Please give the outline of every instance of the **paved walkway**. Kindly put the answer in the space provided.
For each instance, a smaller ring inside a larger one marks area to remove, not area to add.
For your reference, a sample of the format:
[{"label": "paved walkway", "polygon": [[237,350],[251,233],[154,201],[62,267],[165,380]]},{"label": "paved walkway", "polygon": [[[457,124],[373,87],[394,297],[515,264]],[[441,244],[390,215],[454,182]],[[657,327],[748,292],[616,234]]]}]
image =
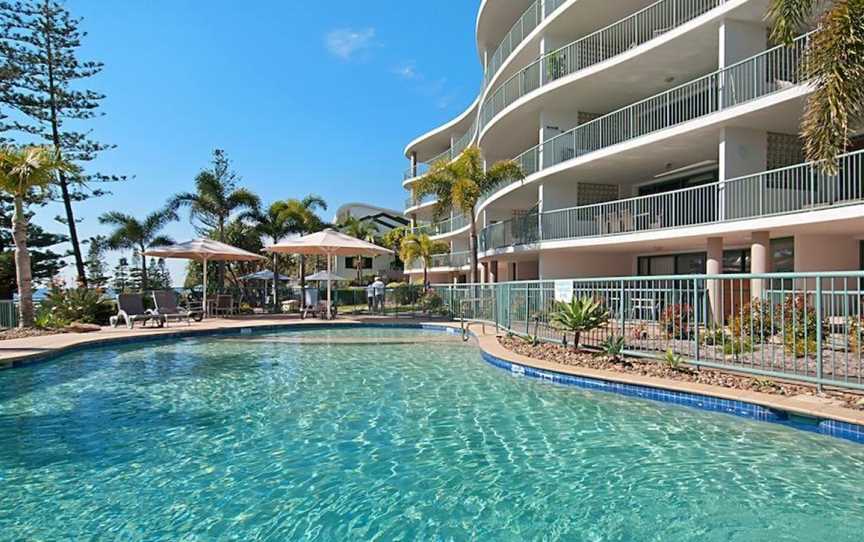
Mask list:
[{"label": "paved walkway", "polygon": [[[808,395],[791,397],[637,375],[570,366],[526,357],[505,349],[498,343],[494,326],[486,325],[485,330],[478,324],[472,324],[471,328],[481,349],[500,359],[538,369],[608,381],[646,386],[662,389],[687,392],[724,399],[744,401],[770,408],[819,418],[832,419],[864,426],[864,412],[845,408],[823,398]],[[204,333],[230,329],[276,326],[296,327],[326,324],[341,325],[363,323],[398,323],[409,324],[432,323],[415,319],[366,316],[354,318],[340,318],[330,322],[314,319],[301,320],[296,316],[216,318],[189,325],[182,323],[165,328],[104,328],[99,332],[83,334],[62,334],[0,341],[0,369],[61,352],[66,349],[92,344],[107,343],[143,337],[165,337],[192,332]],[[458,323],[433,322],[437,324],[458,327]]]}]

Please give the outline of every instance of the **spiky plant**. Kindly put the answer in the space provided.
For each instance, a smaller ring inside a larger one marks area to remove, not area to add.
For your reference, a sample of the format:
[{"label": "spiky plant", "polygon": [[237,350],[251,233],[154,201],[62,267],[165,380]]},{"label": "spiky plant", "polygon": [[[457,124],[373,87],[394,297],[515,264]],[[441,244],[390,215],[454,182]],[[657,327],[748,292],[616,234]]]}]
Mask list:
[{"label": "spiky plant", "polygon": [[572,348],[578,350],[582,333],[589,332],[599,328],[607,323],[609,319],[609,313],[601,303],[589,297],[572,298],[569,303],[565,302],[557,302],[551,316],[551,323],[565,332],[573,333],[574,337]]}]

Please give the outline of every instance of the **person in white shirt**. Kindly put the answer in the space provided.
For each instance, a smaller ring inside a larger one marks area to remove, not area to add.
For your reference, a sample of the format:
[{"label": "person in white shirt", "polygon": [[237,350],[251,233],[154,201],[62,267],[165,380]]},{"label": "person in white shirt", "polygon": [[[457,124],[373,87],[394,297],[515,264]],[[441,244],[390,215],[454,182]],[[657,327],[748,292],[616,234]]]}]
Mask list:
[{"label": "person in white shirt", "polygon": [[371,285],[374,291],[375,299],[374,303],[375,305],[375,310],[382,313],[384,309],[385,293],[386,286],[381,278],[376,276],[374,281]]},{"label": "person in white shirt", "polygon": [[369,313],[374,312],[375,308],[375,293],[374,282],[370,282],[366,288],[367,302]]}]

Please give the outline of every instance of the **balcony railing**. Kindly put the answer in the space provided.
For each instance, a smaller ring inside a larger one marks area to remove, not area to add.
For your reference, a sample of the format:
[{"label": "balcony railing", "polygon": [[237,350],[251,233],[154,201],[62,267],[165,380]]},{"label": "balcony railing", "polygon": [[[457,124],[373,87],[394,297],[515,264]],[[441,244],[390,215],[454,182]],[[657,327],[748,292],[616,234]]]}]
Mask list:
[{"label": "balcony railing", "polygon": [[412,194],[412,195],[407,198],[405,202],[406,208],[407,209],[419,206],[428,203],[434,202],[436,198],[435,194],[427,194],[419,198]]},{"label": "balcony railing", "polygon": [[[433,255],[428,269],[443,268],[461,268],[470,265],[470,252],[457,252]],[[406,269],[413,271],[422,270],[422,262],[417,259],[407,264]]]},{"label": "balcony railing", "polygon": [[424,175],[430,170],[430,164],[421,162],[416,165],[416,167],[410,167],[404,172],[403,177],[404,181]]},{"label": "balcony railing", "polygon": [[[796,39],[792,44],[775,47],[748,59],[613,112],[570,130],[526,151],[514,159],[521,165],[526,176],[567,161],[646,135],[712,114],[801,84],[804,80],[800,71],[810,33]],[[481,203],[503,186],[490,187],[481,199]]]},{"label": "balcony railing", "polygon": [[487,83],[501,67],[505,61],[512,53],[515,49],[540,23],[543,19],[543,0],[535,0],[520,17],[507,33],[495,51],[489,59],[485,75],[485,82]]},{"label": "balcony railing", "polygon": [[661,0],[626,18],[543,56],[508,79],[485,99],[481,109],[481,127],[485,127],[497,114],[523,96],[541,87],[561,78],[612,58],[660,36],[723,4],[727,0]]},{"label": "balcony railing", "polygon": [[518,245],[529,245],[537,242],[597,237],[662,229],[679,228],[815,210],[864,202],[864,150],[838,157],[836,174],[827,174],[820,164],[810,162],[734,179],[674,191],[546,212],[489,225],[480,233],[479,244],[482,251],[495,250]]},{"label": "balcony railing", "polygon": [[461,214],[443,221],[421,225],[414,228],[414,233],[422,233],[431,236],[435,236],[447,234],[465,227],[469,224],[469,218],[465,215]]}]

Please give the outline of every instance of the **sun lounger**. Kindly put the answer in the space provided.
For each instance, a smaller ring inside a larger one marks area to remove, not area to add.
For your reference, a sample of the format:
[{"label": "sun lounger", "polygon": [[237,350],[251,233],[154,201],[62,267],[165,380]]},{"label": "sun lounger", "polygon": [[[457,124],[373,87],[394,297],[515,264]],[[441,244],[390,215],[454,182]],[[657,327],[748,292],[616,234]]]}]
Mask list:
[{"label": "sun lounger", "polygon": [[215,305],[213,308],[213,315],[230,315],[235,314],[236,310],[234,305],[233,296],[226,294],[217,294],[215,301]]},{"label": "sun lounger", "polygon": [[118,314],[114,316],[110,317],[109,321],[112,327],[117,327],[122,318],[128,328],[133,330],[135,322],[141,322],[143,326],[150,321],[154,321],[160,328],[163,324],[163,320],[151,311],[144,308],[143,298],[143,294],[119,294],[117,299],[118,309]]},{"label": "sun lounger", "polygon": [[200,321],[203,315],[201,312],[189,310],[178,306],[176,294],[171,291],[156,291],[152,294],[156,309],[155,314],[162,319],[166,325],[170,319],[174,319],[178,321],[185,321],[190,325],[192,320]]}]

